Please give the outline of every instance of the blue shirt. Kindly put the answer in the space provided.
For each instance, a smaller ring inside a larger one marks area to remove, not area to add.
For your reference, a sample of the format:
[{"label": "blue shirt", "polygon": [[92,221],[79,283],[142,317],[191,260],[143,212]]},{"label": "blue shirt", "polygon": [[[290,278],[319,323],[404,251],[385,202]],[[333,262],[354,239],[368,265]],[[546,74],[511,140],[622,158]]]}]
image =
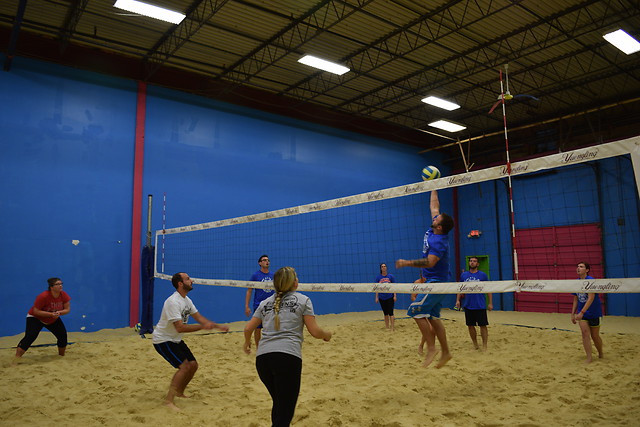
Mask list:
[{"label": "blue shirt", "polygon": [[[585,312],[582,319],[597,319],[602,317],[602,311],[600,299],[598,294],[595,294],[594,300],[590,306]],[[577,313],[581,311],[588,299],[588,293],[574,293],[578,299],[577,309]],[[585,279],[589,279],[593,280],[594,278],[590,276],[586,276]]]},{"label": "blue shirt", "polygon": [[431,268],[422,268],[422,276],[428,281],[426,282],[432,281],[447,282],[449,279],[449,238],[448,234],[434,234],[432,228],[429,228],[425,234],[423,240],[423,258],[427,258],[431,254],[439,257],[439,260],[435,266]]},{"label": "blue shirt", "polygon": [[[470,310],[477,310],[486,309],[486,301],[485,294],[467,293],[463,300],[463,308]],[[460,280],[465,282],[478,281],[488,281],[487,275],[483,272],[478,270],[475,274],[468,271],[463,272],[460,277]]]},{"label": "blue shirt", "polygon": [[[254,288],[253,309],[255,311],[261,302],[270,296],[274,294],[274,290],[266,290],[262,289]],[[260,269],[251,276],[250,281],[265,282],[273,282],[273,273],[263,273]]]},{"label": "blue shirt", "polygon": [[[375,282],[378,283],[395,283],[395,279],[393,275],[389,274],[385,275],[387,276],[379,275],[377,276]],[[386,300],[392,298],[394,294],[392,293],[379,293],[378,295],[378,299],[381,300]]]}]

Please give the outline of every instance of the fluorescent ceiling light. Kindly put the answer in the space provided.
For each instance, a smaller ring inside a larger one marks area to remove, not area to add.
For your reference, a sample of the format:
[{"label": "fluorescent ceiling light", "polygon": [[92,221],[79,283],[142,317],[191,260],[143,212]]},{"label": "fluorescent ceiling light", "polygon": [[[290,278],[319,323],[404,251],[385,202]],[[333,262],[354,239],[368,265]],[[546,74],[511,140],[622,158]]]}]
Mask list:
[{"label": "fluorescent ceiling light", "polygon": [[640,42],[621,29],[618,30],[607,34],[606,33],[603,37],[610,43],[628,55],[640,51]]},{"label": "fluorescent ceiling light", "polygon": [[449,111],[454,110],[460,108],[460,105],[454,103],[434,96],[429,96],[421,100],[423,102]]},{"label": "fluorescent ceiling light", "polygon": [[428,124],[430,125],[429,126],[435,127],[441,129],[451,132],[457,132],[466,129],[466,127],[455,123],[444,120],[439,120]]},{"label": "fluorescent ceiling light", "polygon": [[339,75],[345,74],[346,72],[350,71],[350,69],[341,65],[328,61],[315,57],[311,55],[306,55],[297,61],[303,64]]},{"label": "fluorescent ceiling light", "polygon": [[133,0],[117,0],[114,5],[114,7],[122,9],[131,12],[150,17],[178,25],[185,17],[185,15],[180,13],[156,6]]}]

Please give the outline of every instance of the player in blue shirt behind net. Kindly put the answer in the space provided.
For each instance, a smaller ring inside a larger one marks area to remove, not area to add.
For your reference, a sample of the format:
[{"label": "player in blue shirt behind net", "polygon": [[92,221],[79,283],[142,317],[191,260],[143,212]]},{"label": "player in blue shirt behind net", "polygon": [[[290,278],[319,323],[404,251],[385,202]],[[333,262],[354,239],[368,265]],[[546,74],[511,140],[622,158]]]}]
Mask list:
[{"label": "player in blue shirt behind net", "polygon": [[[461,299],[463,299],[462,307],[464,308],[466,325],[468,326],[469,334],[476,350],[480,348],[477,341],[477,336],[476,325],[480,327],[480,332],[482,340],[482,349],[484,352],[487,348],[488,336],[488,323],[487,310],[493,310],[492,293],[487,294],[489,303],[487,307],[485,294],[481,293],[469,293],[467,294],[457,294],[456,308],[460,309],[461,303]],[[483,281],[487,281],[488,277],[484,272],[479,270],[479,261],[477,257],[469,257],[468,263],[469,265],[469,270],[462,273],[459,280],[465,282]]]},{"label": "player in blue shirt behind net", "polygon": [[[250,317],[255,310],[256,310],[262,301],[273,295],[274,291],[272,290],[258,289],[248,288],[246,292],[245,307],[245,316]],[[273,273],[269,272],[270,261],[268,255],[260,255],[258,262],[260,269],[251,276],[250,281],[265,282],[273,282]],[[254,333],[254,338],[257,349],[261,336],[261,330],[262,326],[258,326]],[[252,290],[254,294],[252,308],[250,305]]]}]

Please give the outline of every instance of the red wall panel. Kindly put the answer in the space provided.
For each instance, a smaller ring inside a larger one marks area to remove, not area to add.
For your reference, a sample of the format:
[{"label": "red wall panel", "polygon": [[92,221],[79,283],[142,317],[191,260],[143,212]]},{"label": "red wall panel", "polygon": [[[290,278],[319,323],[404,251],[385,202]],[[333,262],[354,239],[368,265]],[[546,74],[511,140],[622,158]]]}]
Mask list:
[{"label": "red wall panel", "polygon": [[[532,229],[521,229],[516,231],[516,243],[518,254],[519,280],[549,280],[576,279],[576,264],[582,261],[590,264],[591,268],[590,275],[597,278],[603,277],[601,238],[600,224],[584,224],[580,225],[557,227],[547,227]],[[515,295],[516,311],[553,312],[570,313],[574,295],[563,293],[538,293],[522,292]]]}]

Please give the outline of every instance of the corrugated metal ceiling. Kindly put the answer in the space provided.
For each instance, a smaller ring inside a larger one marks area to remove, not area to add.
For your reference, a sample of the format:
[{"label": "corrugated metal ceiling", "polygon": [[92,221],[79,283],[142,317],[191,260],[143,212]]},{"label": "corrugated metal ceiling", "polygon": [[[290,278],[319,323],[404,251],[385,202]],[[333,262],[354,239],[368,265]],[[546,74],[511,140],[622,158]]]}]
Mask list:
[{"label": "corrugated metal ceiling", "polygon": [[[518,0],[457,0],[434,2],[416,2],[405,0],[196,0],[146,0],[189,15],[179,26],[128,13],[112,7],[115,0],[28,0],[23,20],[18,24],[15,17],[22,0],[5,0],[0,3],[0,24],[6,54],[32,56],[76,66],[83,61],[65,52],[66,46],[99,49],[113,62],[118,57],[141,64],[129,77],[181,88],[179,73],[169,82],[158,77],[178,68],[191,82],[198,75],[198,89],[186,84],[183,89],[226,100],[240,91],[246,105],[253,96],[259,108],[268,110],[270,101],[279,114],[287,103],[303,117],[326,114],[325,123],[336,121],[336,114],[343,116],[341,128],[358,118],[358,126],[373,122],[369,133],[410,143],[428,150],[448,145],[456,138],[477,140],[499,132],[502,127],[501,109],[488,113],[500,94],[499,72],[508,62],[510,92],[517,96],[507,103],[508,122],[513,128],[533,128],[593,109],[614,104],[625,105],[622,114],[640,113],[640,53],[624,55],[601,38],[607,30],[622,28],[638,38],[640,27],[640,3],[634,0],[536,1]],[[330,75],[296,62],[303,54],[312,54],[350,66],[351,71],[343,76]],[[461,104],[461,108],[450,113],[419,102],[426,95],[441,96]],[[468,126],[459,136],[430,128],[427,123],[442,117]],[[34,45],[39,41],[58,43],[59,52],[46,55]],[[12,45],[10,33],[15,27],[28,42]],[[486,138],[487,149],[500,143]],[[435,136],[415,131],[430,130],[442,136]],[[634,121],[625,117],[625,126]]]}]

